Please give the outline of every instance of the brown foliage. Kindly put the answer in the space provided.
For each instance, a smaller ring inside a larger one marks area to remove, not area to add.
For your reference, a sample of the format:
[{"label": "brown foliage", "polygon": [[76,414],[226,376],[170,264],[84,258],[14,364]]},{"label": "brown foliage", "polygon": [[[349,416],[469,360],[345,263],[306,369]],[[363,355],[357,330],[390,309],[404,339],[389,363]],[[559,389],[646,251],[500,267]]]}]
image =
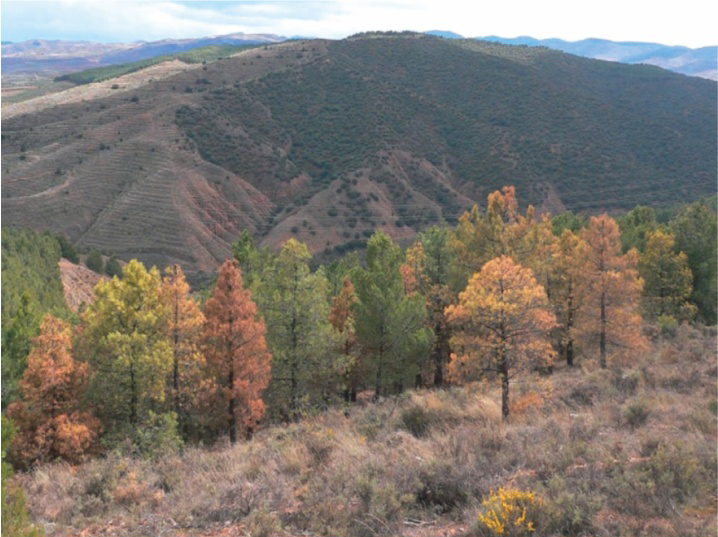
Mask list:
[{"label": "brown foliage", "polygon": [[250,433],[264,416],[266,408],[262,395],[270,380],[270,365],[271,355],[268,351],[265,337],[266,327],[263,319],[257,319],[257,307],[251,296],[251,291],[243,288],[242,274],[238,262],[228,259],[220,268],[217,283],[212,296],[207,302],[205,310],[205,355],[219,388],[216,392],[218,404],[226,408],[225,421],[228,425],[230,440],[236,442],[238,422],[245,433]]},{"label": "brown foliage", "polygon": [[578,260],[582,262],[582,270],[585,288],[585,301],[578,320],[577,330],[590,345],[598,338],[601,368],[607,366],[607,349],[609,345],[620,348],[643,349],[647,347],[647,343],[641,332],[641,317],[638,313],[643,282],[636,269],[637,261],[637,253],[633,249],[623,256],[621,252],[620,233],[617,222],[605,214],[591,219],[590,226],[582,231],[581,237],[585,242],[584,247],[579,253]]},{"label": "brown foliage", "polygon": [[72,355],[71,329],[68,323],[49,315],[43,321],[40,334],[34,341],[33,348],[28,358],[28,366],[20,382],[21,399],[8,407],[8,414],[18,427],[12,450],[13,458],[19,466],[27,466],[34,462],[45,462],[58,457],[73,462],[79,462],[84,454],[95,447],[100,427],[99,421],[90,414],[81,409],[81,400],[87,387],[90,371],[88,364],[77,362]]},{"label": "brown foliage", "polygon": [[168,333],[172,343],[173,363],[169,392],[173,398],[172,403],[178,419],[180,430],[187,434],[193,411],[201,399],[203,389],[206,388],[206,365],[204,356],[200,351],[200,344],[205,318],[196,301],[189,296],[189,287],[179,264],[167,268],[160,292],[162,300],[169,308],[168,325]]}]

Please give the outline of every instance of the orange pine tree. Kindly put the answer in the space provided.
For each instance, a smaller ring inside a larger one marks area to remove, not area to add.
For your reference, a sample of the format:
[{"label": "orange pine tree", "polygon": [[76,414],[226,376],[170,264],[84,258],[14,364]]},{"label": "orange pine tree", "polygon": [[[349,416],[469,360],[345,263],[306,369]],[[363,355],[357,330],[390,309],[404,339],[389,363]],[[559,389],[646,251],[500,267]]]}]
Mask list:
[{"label": "orange pine tree", "polygon": [[336,334],[340,357],[337,363],[344,383],[344,397],[346,402],[355,402],[356,398],[360,367],[359,357],[355,351],[357,341],[355,327],[355,315],[353,309],[354,304],[358,301],[354,287],[349,277],[345,277],[342,289],[338,295],[334,298],[329,320],[333,327]]},{"label": "orange pine tree", "polygon": [[7,413],[19,429],[13,443],[13,458],[23,467],[35,462],[44,462],[59,458],[77,463],[87,451],[95,448],[101,424],[95,417],[81,409],[81,400],[86,390],[90,375],[89,364],[75,361],[72,355],[71,326],[67,323],[48,314],[42,322],[40,334],[34,339],[33,348],[28,358],[28,366],[20,382],[21,399],[9,406]]},{"label": "orange pine tree", "polygon": [[577,330],[589,344],[598,339],[599,344],[600,364],[602,368],[607,368],[607,354],[609,345],[627,348],[645,348],[646,341],[641,332],[642,319],[638,313],[643,283],[637,272],[637,251],[631,250],[623,256],[621,252],[620,233],[617,222],[604,213],[600,216],[591,218],[589,227],[582,230],[581,235],[584,245],[577,257],[577,262],[581,264],[582,277],[586,295],[577,322]]},{"label": "orange pine tree", "polygon": [[189,294],[190,288],[181,267],[176,264],[167,267],[160,291],[162,301],[167,305],[169,312],[167,321],[173,356],[173,362],[169,392],[172,396],[172,401],[177,418],[179,429],[185,437],[189,434],[191,409],[201,400],[200,393],[204,385],[206,365],[204,357],[200,350],[201,338],[205,320],[204,315],[196,302]]},{"label": "orange pine tree", "polygon": [[496,373],[502,381],[502,414],[505,421],[509,416],[509,395],[510,379],[532,366],[551,364],[554,352],[548,340],[550,330],[556,325],[556,319],[550,308],[544,288],[536,282],[532,270],[521,266],[506,255],[487,262],[479,273],[474,274],[465,290],[459,296],[459,304],[447,307],[448,322],[454,325],[455,331],[451,341],[455,350],[449,368],[450,377],[456,380],[488,373]]},{"label": "orange pine tree", "polygon": [[226,419],[231,443],[236,443],[238,422],[246,435],[250,434],[264,415],[267,408],[261,396],[269,384],[271,355],[268,351],[265,335],[266,327],[263,319],[257,319],[257,307],[248,289],[244,289],[241,270],[237,261],[228,260],[220,267],[216,287],[205,308],[205,350],[209,366],[213,371],[219,387],[218,394],[227,409]]},{"label": "orange pine tree", "polygon": [[465,286],[468,276],[480,270],[485,263],[492,259],[503,255],[510,256],[525,266],[529,266],[529,258],[536,255],[536,245],[531,236],[537,224],[534,206],[528,205],[525,214],[520,214],[515,186],[504,186],[501,191],[494,191],[488,196],[486,213],[482,214],[477,206],[462,215],[453,235],[452,247],[455,255],[453,266],[452,285],[454,289]]},{"label": "orange pine tree", "polygon": [[560,354],[565,358],[568,366],[574,366],[575,349],[576,323],[578,313],[584,300],[585,288],[581,264],[578,260],[580,252],[584,252],[586,247],[582,239],[569,229],[565,229],[559,239],[558,250],[554,259],[551,284],[551,299],[559,325],[558,345]]}]

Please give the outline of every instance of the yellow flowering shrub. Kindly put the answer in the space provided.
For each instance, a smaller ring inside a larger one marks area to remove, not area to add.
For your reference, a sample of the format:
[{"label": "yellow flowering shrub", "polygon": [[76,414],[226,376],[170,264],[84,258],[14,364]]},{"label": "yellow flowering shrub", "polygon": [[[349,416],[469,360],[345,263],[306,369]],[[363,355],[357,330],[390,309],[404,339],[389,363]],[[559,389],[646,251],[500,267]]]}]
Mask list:
[{"label": "yellow flowering shrub", "polygon": [[533,492],[500,487],[498,491],[492,491],[489,497],[483,501],[483,512],[478,515],[478,524],[482,534],[490,536],[521,537],[531,535],[535,530],[535,521],[538,509],[543,505],[543,500]]}]

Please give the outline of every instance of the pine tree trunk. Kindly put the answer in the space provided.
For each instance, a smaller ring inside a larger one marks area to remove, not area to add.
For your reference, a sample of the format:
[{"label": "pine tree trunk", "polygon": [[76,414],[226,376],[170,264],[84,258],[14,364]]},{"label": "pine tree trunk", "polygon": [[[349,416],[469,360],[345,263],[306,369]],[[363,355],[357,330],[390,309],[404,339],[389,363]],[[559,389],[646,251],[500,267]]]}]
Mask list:
[{"label": "pine tree trunk", "polygon": [[606,347],[606,322],[605,291],[601,296],[601,312],[600,310],[601,318],[600,343],[600,364],[601,368],[605,369],[607,368]]},{"label": "pine tree trunk", "polygon": [[228,384],[232,394],[229,398],[228,405],[228,420],[230,441],[233,445],[237,440],[237,433],[236,414],[235,410],[236,404],[236,399],[232,389],[234,382],[234,373],[233,368],[230,368],[228,379]]},{"label": "pine tree trunk", "polygon": [[502,389],[502,418],[505,423],[509,420],[509,379],[508,372],[504,366],[501,373]]}]

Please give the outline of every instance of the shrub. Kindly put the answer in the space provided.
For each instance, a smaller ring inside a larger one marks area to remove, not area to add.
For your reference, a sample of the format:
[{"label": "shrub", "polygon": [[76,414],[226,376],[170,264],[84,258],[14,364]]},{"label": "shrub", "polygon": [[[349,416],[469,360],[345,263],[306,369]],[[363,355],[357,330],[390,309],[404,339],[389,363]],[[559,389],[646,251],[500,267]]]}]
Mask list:
[{"label": "shrub", "polygon": [[647,403],[641,399],[633,399],[624,404],[621,409],[621,416],[624,424],[632,428],[637,428],[645,424],[650,414],[650,410]]},{"label": "shrub", "polygon": [[439,514],[449,512],[465,504],[469,496],[465,476],[461,473],[466,468],[461,468],[449,461],[433,461],[420,469],[418,479],[421,484],[416,493],[417,502]]},{"label": "shrub", "polygon": [[282,529],[280,520],[276,513],[269,511],[265,505],[262,508],[252,511],[246,519],[248,534],[254,537],[270,537],[279,535]]},{"label": "shrub", "polygon": [[87,268],[97,273],[101,274],[103,273],[104,263],[101,255],[99,251],[95,249],[92,249],[85,260],[85,264]]},{"label": "shrub", "polygon": [[425,436],[429,430],[431,423],[431,417],[423,407],[417,405],[413,405],[404,409],[403,409],[400,416],[401,426],[415,437],[419,438]]},{"label": "shrub", "polygon": [[140,453],[149,458],[153,459],[177,453],[182,445],[182,441],[177,431],[177,416],[173,412],[161,414],[156,414],[150,411],[144,423],[137,429],[136,438],[136,446]]},{"label": "shrub", "polygon": [[121,279],[123,273],[122,268],[117,258],[113,255],[107,260],[105,267],[105,272],[108,276],[112,277],[116,276]]},{"label": "shrub", "polygon": [[532,492],[500,487],[498,491],[492,491],[489,497],[482,502],[483,510],[478,516],[478,531],[479,535],[493,536],[498,535],[509,537],[527,536],[533,534],[536,530],[537,519],[544,502],[539,496]]}]

